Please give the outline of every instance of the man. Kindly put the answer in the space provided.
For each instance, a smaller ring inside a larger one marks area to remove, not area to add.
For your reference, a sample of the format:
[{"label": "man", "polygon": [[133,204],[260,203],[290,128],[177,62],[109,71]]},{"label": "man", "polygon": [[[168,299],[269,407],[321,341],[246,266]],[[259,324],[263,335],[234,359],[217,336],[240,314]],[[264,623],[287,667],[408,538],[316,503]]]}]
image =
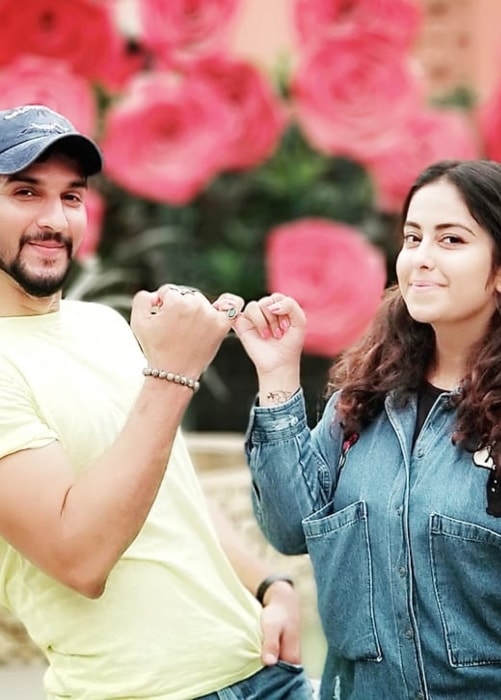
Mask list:
[{"label": "man", "polygon": [[135,295],[130,327],[114,310],[97,304],[61,300],[61,290],[74,254],[83,239],[86,224],[85,201],[87,178],[101,170],[99,149],[61,116],[42,106],[23,106],[0,113],[0,451],[0,601],[19,617],[49,660],[45,683],[48,699],[104,700],[145,698],[168,700],[255,698],[300,700],[311,697],[311,689],[298,662],[297,598],[288,580],[269,578],[269,569],[242,550],[226,528],[217,536],[178,427],[203,370],[210,362],[242,306],[242,300],[227,293],[212,304],[198,291],[172,285]]}]

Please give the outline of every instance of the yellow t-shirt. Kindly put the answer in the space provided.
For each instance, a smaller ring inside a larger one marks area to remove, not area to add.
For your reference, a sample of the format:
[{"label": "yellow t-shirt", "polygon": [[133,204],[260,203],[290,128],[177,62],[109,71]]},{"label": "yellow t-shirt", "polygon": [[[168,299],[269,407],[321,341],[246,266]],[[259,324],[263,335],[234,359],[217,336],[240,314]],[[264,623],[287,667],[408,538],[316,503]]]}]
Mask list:
[{"label": "yellow t-shirt", "polygon": [[[103,596],[96,600],[87,599],[41,572],[0,538],[0,601],[22,620],[33,639],[46,654],[50,665],[44,680],[48,698],[88,700],[189,700],[242,680],[261,669],[260,607],[251,594],[243,587],[221,549],[207,511],[206,505],[182,436],[179,431],[162,486],[140,533],[112,570]],[[95,304],[63,300],[60,310],[43,316],[0,318],[0,457],[27,448],[37,448],[58,439],[66,451],[76,472],[81,471],[112,443],[123,426],[144,380],[141,370],[146,362],[126,322],[113,309]]]}]

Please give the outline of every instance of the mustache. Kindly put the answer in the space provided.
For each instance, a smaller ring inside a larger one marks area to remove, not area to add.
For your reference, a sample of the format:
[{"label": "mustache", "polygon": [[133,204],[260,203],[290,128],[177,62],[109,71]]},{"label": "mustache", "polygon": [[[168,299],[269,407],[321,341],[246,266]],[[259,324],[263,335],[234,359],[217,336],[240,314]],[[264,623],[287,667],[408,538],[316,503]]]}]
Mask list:
[{"label": "mustache", "polygon": [[72,247],[72,240],[60,232],[41,232],[31,234],[26,234],[21,237],[20,244],[21,249],[25,244],[38,241],[42,242],[49,241],[53,241],[61,245],[64,245],[70,251]]}]

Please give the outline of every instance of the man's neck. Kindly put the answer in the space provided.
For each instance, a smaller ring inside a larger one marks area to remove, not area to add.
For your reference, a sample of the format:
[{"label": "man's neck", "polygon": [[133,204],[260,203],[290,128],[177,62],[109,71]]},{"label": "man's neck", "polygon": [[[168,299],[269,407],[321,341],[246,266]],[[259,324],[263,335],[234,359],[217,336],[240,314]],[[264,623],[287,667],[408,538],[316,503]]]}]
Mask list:
[{"label": "man's neck", "polygon": [[35,297],[28,294],[12,280],[3,278],[5,279],[0,279],[0,317],[28,316],[41,315],[57,311],[59,308],[61,297],[61,291],[46,297]]}]

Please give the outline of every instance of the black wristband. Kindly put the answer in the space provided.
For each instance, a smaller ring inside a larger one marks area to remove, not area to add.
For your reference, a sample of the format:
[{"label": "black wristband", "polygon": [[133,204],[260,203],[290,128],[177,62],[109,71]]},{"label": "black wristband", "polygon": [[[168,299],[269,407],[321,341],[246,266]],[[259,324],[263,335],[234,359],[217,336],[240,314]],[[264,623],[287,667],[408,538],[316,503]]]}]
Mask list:
[{"label": "black wristband", "polygon": [[261,605],[264,605],[263,600],[266,593],[269,588],[272,584],[276,582],[281,581],[288,583],[292,587],[294,587],[294,582],[289,576],[281,574],[272,574],[264,579],[259,585],[255,596]]}]

